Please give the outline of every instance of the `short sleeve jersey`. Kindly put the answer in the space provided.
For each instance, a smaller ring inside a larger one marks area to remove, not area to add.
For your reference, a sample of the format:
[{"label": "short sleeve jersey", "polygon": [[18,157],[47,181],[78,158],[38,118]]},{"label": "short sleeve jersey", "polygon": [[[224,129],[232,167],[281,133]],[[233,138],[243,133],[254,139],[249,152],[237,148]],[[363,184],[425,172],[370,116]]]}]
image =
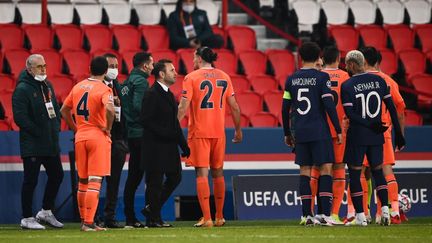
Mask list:
[{"label": "short sleeve jersey", "polygon": [[[362,73],[353,76],[342,85],[341,94],[343,106],[351,106],[355,114],[370,122],[381,122],[382,108],[382,103],[384,99],[391,98],[386,82],[380,76],[367,73]],[[349,126],[347,133],[347,144],[364,145],[379,145],[384,143],[383,134],[378,134],[366,127],[351,120]]]},{"label": "short sleeve jersey", "polygon": [[75,142],[98,139],[105,135],[101,128],[106,127],[107,122],[105,105],[109,103],[113,103],[113,94],[111,89],[101,81],[89,78],[80,82],[74,86],[72,90],[64,101],[64,105],[72,109],[72,112],[74,116],[77,127],[77,132],[75,136]]},{"label": "short sleeve jersey", "polygon": [[[338,119],[340,124],[343,124],[343,118],[345,115],[342,104],[340,94],[341,86],[344,82],[350,78],[348,73],[340,69],[336,68],[334,69],[324,69],[321,71],[328,73],[330,77],[332,94],[333,94],[333,99],[336,105],[337,115],[338,113]],[[330,129],[331,134],[333,138],[337,137],[337,135],[334,129]],[[327,120],[328,120],[329,125],[331,122],[329,116]],[[344,129],[341,130],[344,131]]]},{"label": "short sleeve jersey", "polygon": [[328,74],[311,68],[312,69],[300,69],[288,78],[285,85],[284,99],[291,99],[292,103],[290,116],[291,122],[291,128],[296,141],[300,143],[328,139],[330,139],[330,133],[324,106],[322,99],[328,96],[332,96],[330,88],[330,78]]},{"label": "short sleeve jersey", "polygon": [[183,86],[182,97],[190,101],[189,115],[188,136],[190,138],[221,138],[225,136],[225,112],[228,97],[233,96],[234,92],[230,77],[224,72],[218,69],[212,68],[202,68],[192,72],[186,76],[183,82]]}]

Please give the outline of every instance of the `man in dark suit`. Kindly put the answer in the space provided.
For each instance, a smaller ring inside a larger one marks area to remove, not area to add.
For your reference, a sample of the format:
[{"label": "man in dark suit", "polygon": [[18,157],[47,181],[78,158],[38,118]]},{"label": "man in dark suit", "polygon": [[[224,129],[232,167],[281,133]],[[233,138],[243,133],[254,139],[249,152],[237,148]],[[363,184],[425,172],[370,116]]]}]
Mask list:
[{"label": "man in dark suit", "polygon": [[189,157],[190,151],[177,118],[178,109],[173,95],[169,88],[176,80],[176,72],[171,60],[163,59],[154,65],[153,73],[155,76],[156,81],[150,89],[145,93],[142,104],[142,112],[141,114],[143,130],[142,144],[142,166],[146,173],[146,198],[147,206],[141,211],[146,217],[146,225],[149,227],[171,227],[172,225],[161,220],[161,208],[175,189],[181,180],[181,165],[178,146],[183,150],[182,157]]}]

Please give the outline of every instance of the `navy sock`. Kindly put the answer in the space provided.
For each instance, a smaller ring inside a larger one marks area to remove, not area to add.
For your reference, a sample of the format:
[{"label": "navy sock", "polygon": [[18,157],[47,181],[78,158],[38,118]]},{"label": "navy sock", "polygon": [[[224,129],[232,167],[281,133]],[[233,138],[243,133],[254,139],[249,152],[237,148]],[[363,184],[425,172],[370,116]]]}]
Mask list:
[{"label": "navy sock", "polygon": [[319,177],[318,200],[318,205],[321,205],[321,211],[319,208],[319,212],[327,216],[330,216],[331,209],[333,196],[332,189],[332,176],[328,175],[322,175]]},{"label": "navy sock", "polygon": [[311,208],[311,200],[312,196],[310,184],[310,177],[306,176],[300,175],[300,184],[299,182],[300,195],[302,203],[302,210],[303,216],[307,216],[312,215]]},{"label": "navy sock", "polygon": [[373,170],[371,171],[375,182],[375,187],[377,195],[379,198],[382,204],[382,206],[387,206],[388,204],[388,194],[387,183],[383,174],[382,168],[377,170]]},{"label": "navy sock", "polygon": [[363,193],[360,178],[361,174],[361,170],[357,170],[349,168],[349,173],[350,181],[349,186],[350,184],[350,191],[352,200],[356,213],[362,213],[364,212],[363,205]]}]

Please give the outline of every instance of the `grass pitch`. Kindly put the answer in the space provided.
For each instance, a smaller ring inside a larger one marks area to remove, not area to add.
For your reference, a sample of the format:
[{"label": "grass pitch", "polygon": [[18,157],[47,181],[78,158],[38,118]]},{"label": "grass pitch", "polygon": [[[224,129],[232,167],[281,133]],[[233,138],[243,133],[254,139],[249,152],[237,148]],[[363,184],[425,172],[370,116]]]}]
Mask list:
[{"label": "grass pitch", "polygon": [[21,230],[18,225],[0,225],[0,242],[32,242],[55,243],[78,242],[85,243],[108,242],[118,243],[137,242],[177,242],[242,242],[252,242],[256,243],[267,242],[333,242],[341,242],[345,243],[358,242],[368,243],[373,242],[432,242],[432,218],[413,218],[407,223],[385,227],[372,224],[366,227],[347,227],[343,226],[333,227],[324,227],[320,226],[312,227],[299,226],[297,221],[228,221],[224,227],[216,228],[192,228],[193,222],[174,222],[175,227],[164,229],[123,229],[109,230],[105,232],[79,232],[79,224],[66,224],[65,228],[60,230],[51,229],[40,231]]}]

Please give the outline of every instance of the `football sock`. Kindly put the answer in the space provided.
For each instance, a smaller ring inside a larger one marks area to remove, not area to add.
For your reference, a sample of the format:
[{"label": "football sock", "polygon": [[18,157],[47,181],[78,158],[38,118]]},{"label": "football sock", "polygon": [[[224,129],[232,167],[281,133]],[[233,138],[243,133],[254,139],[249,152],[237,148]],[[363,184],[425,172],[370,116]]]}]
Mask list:
[{"label": "football sock", "polygon": [[301,200],[302,202],[302,208],[303,216],[307,217],[308,216],[312,216],[311,207],[311,198],[312,200],[310,181],[310,177],[302,175],[300,175],[300,182],[299,184],[300,188],[299,188]]},{"label": "football sock", "polygon": [[372,176],[374,177],[376,188],[376,192],[378,196],[381,201],[381,204],[384,206],[388,205],[388,196],[387,183],[383,174],[382,168],[377,170],[372,170]]},{"label": "football sock", "polygon": [[368,205],[368,186],[366,178],[363,172],[360,177],[361,186],[363,193],[363,200],[362,200],[364,212],[366,216],[369,214]]},{"label": "football sock", "polygon": [[340,168],[333,171],[333,184],[332,188],[333,192],[333,197],[332,214],[334,214],[338,215],[339,213],[340,207],[343,199],[346,181],[345,183],[345,170],[344,168]]},{"label": "football sock", "polygon": [[351,197],[356,213],[362,213],[364,212],[363,205],[363,195],[362,186],[360,180],[361,170],[357,170],[349,168],[350,182],[350,193]]},{"label": "football sock", "polygon": [[399,214],[399,210],[398,191],[398,184],[397,182],[394,174],[390,174],[385,177],[387,183],[388,189],[388,198],[390,202],[392,210],[392,214],[394,212],[398,212],[396,213]]},{"label": "football sock", "polygon": [[88,185],[80,182],[78,184],[77,198],[77,202],[79,210],[81,220],[83,221],[85,217],[85,196],[87,191]]},{"label": "football sock", "polygon": [[204,219],[205,220],[211,220],[210,207],[209,200],[210,194],[210,190],[207,177],[198,177],[196,178],[197,188],[197,195]]},{"label": "football sock", "polygon": [[223,210],[225,195],[225,181],[223,176],[215,178],[213,178],[213,190],[215,199],[216,213],[216,218],[219,219],[223,218]]},{"label": "football sock", "polygon": [[89,181],[87,191],[85,195],[85,206],[86,210],[85,214],[84,223],[89,224],[93,224],[94,220],[94,217],[98,206],[100,187],[101,189],[101,182],[97,182]]},{"label": "football sock", "polygon": [[330,217],[333,194],[332,191],[332,176],[328,175],[321,175],[319,178],[319,192],[318,205],[321,205],[321,210],[319,210],[319,213]]},{"label": "football sock", "polygon": [[348,184],[347,193],[347,218],[349,218],[355,216],[355,211],[353,203],[351,197],[350,188],[349,190],[349,186]]},{"label": "football sock", "polygon": [[[313,213],[315,205],[315,200],[317,195],[318,189],[318,181],[320,174],[320,172],[318,168],[314,167],[312,167],[311,172],[310,182],[311,194],[311,207],[312,213]],[[316,214],[320,214],[321,213],[319,209],[320,209],[319,200],[318,203],[318,213]]]}]

